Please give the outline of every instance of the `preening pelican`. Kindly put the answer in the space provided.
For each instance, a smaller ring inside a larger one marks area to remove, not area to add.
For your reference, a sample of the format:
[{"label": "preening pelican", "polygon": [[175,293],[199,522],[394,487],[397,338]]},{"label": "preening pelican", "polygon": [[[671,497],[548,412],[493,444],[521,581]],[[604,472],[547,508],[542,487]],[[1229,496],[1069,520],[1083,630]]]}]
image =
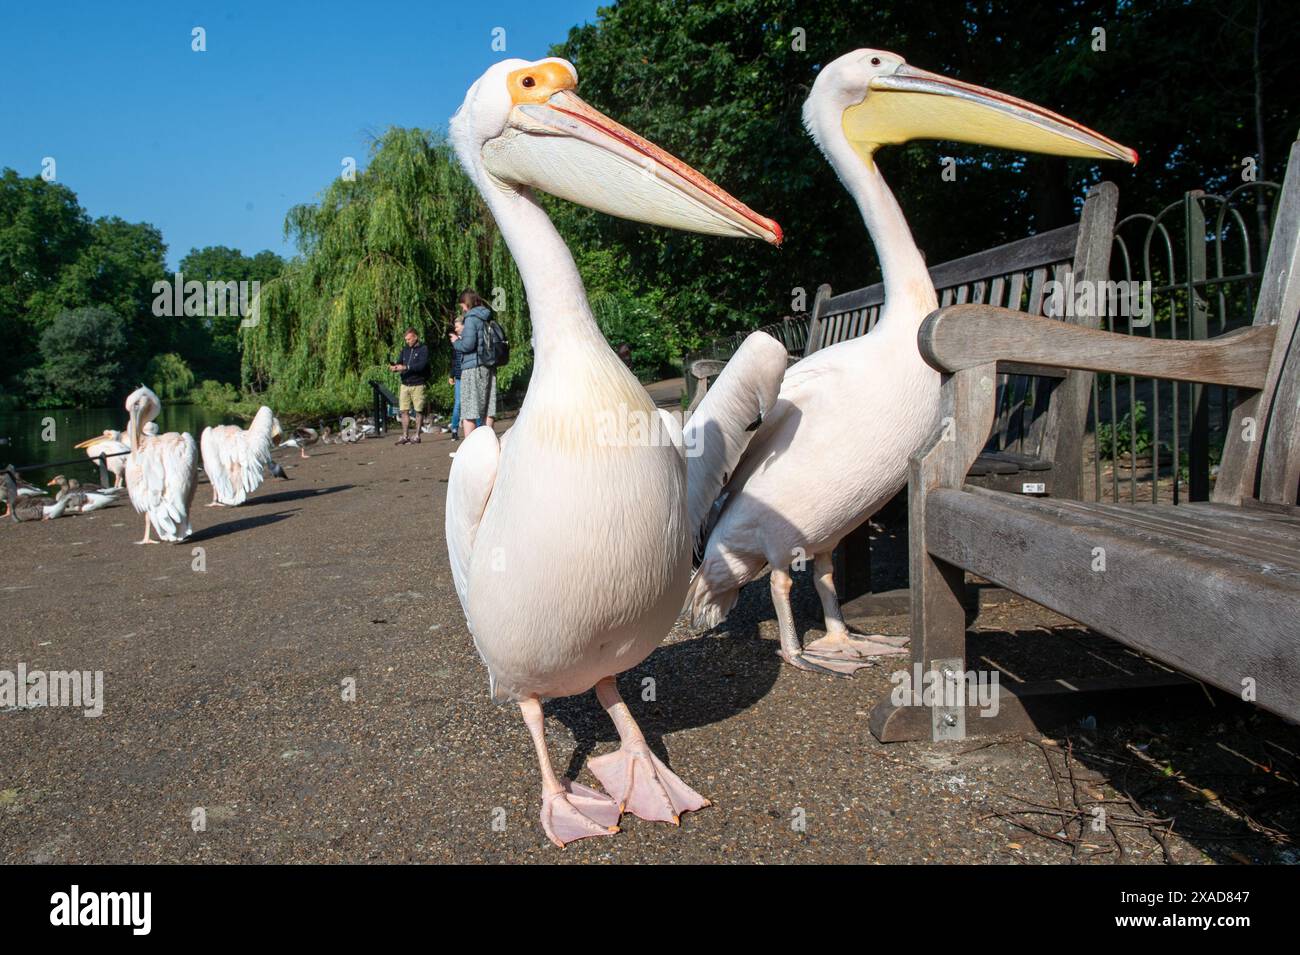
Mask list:
[{"label": "preening pelican", "polygon": [[145,532],[140,544],[155,543],[150,536],[151,525],[162,541],[181,542],[191,534],[189,511],[197,484],[199,452],[193,435],[186,433],[145,434],[145,428],[161,411],[159,399],[149,388],[142,386],[127,397],[125,406],[129,416],[127,435],[131,453],[127,457],[125,476],[130,499],[137,512],[145,514]]},{"label": "preening pelican", "polygon": [[[903,639],[850,634],[840,611],[831,570],[831,554],[836,545],[906,485],[909,458],[925,444],[937,425],[941,376],[922,359],[916,339],[920,323],[937,305],[936,292],[902,213],[873,160],[877,147],[922,138],[973,142],[1012,150],[1136,162],[1135,152],[1065,118],[1021,100],[909,66],[896,54],[864,48],[841,57],[821,69],[803,109],[806,128],[856,201],[880,260],[886,298],[878,324],[868,335],[825,348],[792,366],[785,376],[777,405],[749,446],[712,513],[701,564],[689,593],[688,609],[696,626],[716,626],[734,606],[740,588],[771,566],[770,588],[777,615],[783,660],[802,669],[848,674],[867,664],[870,655],[902,652]],[[816,587],[823,606],[827,637],[802,649],[792,620],[790,566],[806,554],[813,557]]]},{"label": "preening pelican", "polygon": [[106,458],[105,466],[114,478],[114,487],[120,487],[123,483],[126,464],[126,454],[130,449],[123,432],[112,430],[106,430],[100,435],[86,440],[76,445],[78,449],[85,449],[88,457],[95,460],[102,454],[115,456]]},{"label": "preening pelican", "polygon": [[203,468],[212,486],[212,502],[207,506],[238,506],[262,483],[267,464],[270,460],[274,419],[270,407],[261,406],[247,430],[231,425],[208,427],[203,430],[200,441]]},{"label": "preening pelican", "polygon": [[[451,472],[446,501],[446,534],[454,582],[478,651],[488,667],[493,698],[517,702],[534,743],[543,781],[541,825],[555,845],[615,831],[622,811],[676,823],[681,813],[709,805],[653,755],[616,688],[615,675],[641,662],[663,640],[679,611],[691,570],[682,433],[674,418],[660,411],[601,336],[570,252],[533,194],[533,188],[624,218],[698,232],[779,242],[779,225],[758,215],[685,164],[591,108],[575,95],[576,71],[566,60],[508,60],[495,64],[471,88],[449,127],[455,153],[495,217],[522,275],[533,326],[534,371],[516,423],[500,442],[491,428],[478,428],[462,443]],[[609,795],[558,777],[546,749],[541,699],[582,693],[593,687],[621,737],[618,751],[590,760],[590,768]]]}]

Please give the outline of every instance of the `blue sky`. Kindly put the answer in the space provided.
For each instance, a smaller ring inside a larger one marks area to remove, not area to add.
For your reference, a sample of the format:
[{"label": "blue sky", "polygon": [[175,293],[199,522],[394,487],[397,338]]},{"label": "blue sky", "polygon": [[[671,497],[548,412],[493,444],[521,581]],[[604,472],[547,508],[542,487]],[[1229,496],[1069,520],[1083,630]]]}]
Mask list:
[{"label": "blue sky", "polygon": [[[288,2],[96,2],[8,3],[0,36],[0,163],[27,175],[39,174],[44,156],[55,158],[57,179],[74,190],[89,213],[152,223],[163,231],[170,269],[193,247],[225,244],[251,254],[267,247],[287,256],[292,250],[283,239],[283,215],[292,204],[312,200],[342,169],[343,156],[352,156],[364,168],[370,138],[390,125],[443,127],[475,77],[501,57],[539,58],[573,26],[595,20],[597,0],[484,0],[458,3],[375,0]],[[192,28],[205,28],[207,52],[191,51]],[[505,29],[505,53],[491,49],[495,27]]]}]

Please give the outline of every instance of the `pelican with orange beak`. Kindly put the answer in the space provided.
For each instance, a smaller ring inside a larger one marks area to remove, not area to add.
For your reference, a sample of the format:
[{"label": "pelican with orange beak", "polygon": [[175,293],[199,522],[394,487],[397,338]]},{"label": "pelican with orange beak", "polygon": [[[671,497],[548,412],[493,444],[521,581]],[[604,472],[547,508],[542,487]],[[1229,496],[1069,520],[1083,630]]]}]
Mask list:
[{"label": "pelican with orange beak", "polygon": [[[925,261],[874,159],[878,148],[920,138],[951,140],[1093,160],[1137,161],[1137,153],[1077,123],[1028,102],[910,66],[896,54],[864,48],[838,58],[821,69],[803,109],[805,126],[855,200],[880,260],[885,298],[878,324],[867,335],[825,348],[790,367],[781,385],[779,399],[715,500],[691,508],[707,520],[692,529],[701,543],[701,563],[689,593],[688,610],[696,626],[716,626],[734,606],[741,588],[771,567],[770,586],[777,617],[782,658],[796,668],[846,676],[867,665],[871,656],[902,653],[906,638],[850,633],[840,611],[830,565],[833,548],[906,485],[909,461],[938,427],[941,376],[923,360],[918,347],[918,327],[938,303]],[[803,648],[792,616],[790,566],[806,555],[813,556],[815,585],[822,603],[827,636]]]},{"label": "pelican with orange beak", "polygon": [[[576,95],[577,73],[562,59],[512,60],[495,64],[474,84],[450,124],[450,138],[459,160],[490,208],[524,280],[533,331],[534,369],[517,421],[500,441],[491,428],[476,428],[459,449],[450,476],[446,506],[446,535],[454,582],[478,651],[487,666],[493,699],[518,703],[534,744],[542,775],[541,826],[555,845],[615,832],[623,810],[649,820],[677,822],[682,813],[709,805],[652,753],[616,687],[616,675],[640,663],[660,644],[679,612],[692,569],[686,500],[687,466],[679,424],[656,406],[599,332],[573,258],[533,193],[535,189],[623,218],[694,232],[780,243],[781,231],[692,168],[589,106]],[[557,776],[546,748],[541,700],[594,689],[622,739],[618,750],[591,760],[590,767],[605,793]],[[748,395],[748,404],[761,412],[775,402],[777,379]],[[751,387],[733,375],[716,389]],[[699,457],[704,466],[720,466],[716,455]]]}]

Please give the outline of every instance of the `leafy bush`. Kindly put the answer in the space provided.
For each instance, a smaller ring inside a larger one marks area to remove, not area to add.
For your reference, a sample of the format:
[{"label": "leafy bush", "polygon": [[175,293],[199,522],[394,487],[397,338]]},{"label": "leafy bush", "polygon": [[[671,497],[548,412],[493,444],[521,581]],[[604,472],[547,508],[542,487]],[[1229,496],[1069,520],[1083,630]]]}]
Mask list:
[{"label": "leafy bush", "polygon": [[153,356],[146,368],[145,375],[151,389],[163,400],[175,400],[186,396],[194,385],[195,377],[185,360],[177,353],[165,353]]},{"label": "leafy bush", "polygon": [[202,382],[200,386],[190,393],[189,400],[205,408],[221,414],[229,414],[234,406],[240,401],[240,394],[233,384],[226,382],[220,382],[208,379]]},{"label": "leafy bush", "polygon": [[1098,423],[1096,430],[1097,444],[1099,456],[1114,459],[1131,452],[1135,446],[1138,459],[1149,455],[1152,449],[1153,439],[1150,428],[1146,425],[1147,411],[1145,403],[1138,400],[1133,407],[1113,426],[1106,422]]}]

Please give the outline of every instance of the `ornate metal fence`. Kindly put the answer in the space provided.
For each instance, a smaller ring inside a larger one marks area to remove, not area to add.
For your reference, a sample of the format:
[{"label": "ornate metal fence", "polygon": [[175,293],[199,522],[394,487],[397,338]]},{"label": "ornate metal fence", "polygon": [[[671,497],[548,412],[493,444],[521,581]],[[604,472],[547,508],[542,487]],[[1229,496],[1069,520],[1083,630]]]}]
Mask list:
[{"label": "ornate metal fence", "polygon": [[[1110,309],[1103,313],[1102,327],[1117,332],[1167,339],[1203,339],[1250,324],[1276,206],[1277,184],[1270,182],[1244,183],[1223,196],[1193,190],[1155,214],[1134,214],[1117,223],[1111,263],[1112,280],[1139,284],[1144,308],[1121,315]],[[1207,499],[1218,465],[1230,409],[1226,388],[1100,374],[1094,381],[1091,410],[1093,445],[1085,471],[1091,470],[1093,499],[1132,503]]]}]

